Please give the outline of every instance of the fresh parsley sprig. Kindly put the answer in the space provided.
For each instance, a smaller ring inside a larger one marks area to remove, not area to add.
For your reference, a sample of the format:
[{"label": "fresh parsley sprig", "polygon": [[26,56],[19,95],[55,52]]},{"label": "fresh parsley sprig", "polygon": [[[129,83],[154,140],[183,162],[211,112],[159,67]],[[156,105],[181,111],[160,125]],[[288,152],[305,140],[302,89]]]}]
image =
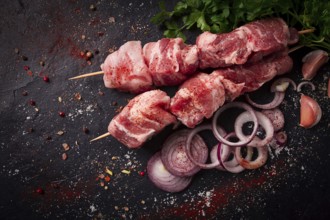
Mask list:
[{"label": "fresh parsley sprig", "polygon": [[184,31],[198,28],[202,31],[209,31],[215,33],[219,33],[228,32],[241,25],[259,19],[272,16],[281,17],[292,27],[295,27],[300,30],[315,28],[315,33],[306,34],[301,36],[300,44],[312,48],[322,48],[330,52],[330,1],[324,0],[182,0],[177,2],[172,11],[167,10],[164,2],[160,2],[160,12],[153,17],[151,21],[157,25],[161,25],[165,28],[164,37],[181,37],[185,39]]}]

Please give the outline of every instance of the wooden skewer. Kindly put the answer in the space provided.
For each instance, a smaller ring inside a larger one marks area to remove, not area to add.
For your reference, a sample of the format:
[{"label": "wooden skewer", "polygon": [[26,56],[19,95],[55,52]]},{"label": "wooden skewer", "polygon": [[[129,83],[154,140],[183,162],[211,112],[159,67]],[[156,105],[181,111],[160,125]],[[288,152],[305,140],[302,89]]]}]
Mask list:
[{"label": "wooden skewer", "polygon": [[68,79],[70,80],[83,78],[91,76],[100,75],[104,74],[104,72],[102,71],[98,71],[96,72],[88,73],[80,75],[70,78]]},{"label": "wooden skewer", "polygon": [[101,135],[89,141],[91,142],[101,139],[112,135],[108,132],[106,133]]},{"label": "wooden skewer", "polygon": [[311,29],[307,29],[299,31],[298,32],[299,35],[310,33],[312,33],[316,30],[312,28]]}]

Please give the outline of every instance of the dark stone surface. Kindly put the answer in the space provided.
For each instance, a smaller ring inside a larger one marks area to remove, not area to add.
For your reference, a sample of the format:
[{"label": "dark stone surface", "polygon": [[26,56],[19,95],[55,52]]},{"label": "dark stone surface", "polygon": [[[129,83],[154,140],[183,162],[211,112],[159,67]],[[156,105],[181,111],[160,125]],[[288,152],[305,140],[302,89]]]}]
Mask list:
[{"label": "dark stone surface", "polygon": [[[145,170],[148,159],[160,148],[163,141],[172,131],[169,127],[137,150],[129,150],[111,137],[89,144],[90,139],[106,132],[108,124],[118,108],[125,105],[132,95],[105,88],[101,76],[72,81],[67,78],[83,73],[96,71],[109,52],[129,40],[154,41],[162,37],[161,31],[150,23],[150,17],[158,11],[158,1],[121,1],[117,0],[85,1],[66,0],[54,1],[13,1],[5,0],[0,2],[0,40],[1,44],[0,85],[0,219],[121,219],[185,219],[189,218],[204,219],[326,219],[329,215],[330,194],[329,190],[330,168],[329,127],[329,99],[326,95],[327,80],[329,76],[329,65],[322,68],[314,80],[317,90],[311,91],[306,88],[303,92],[313,97],[320,103],[323,110],[323,117],[320,123],[312,129],[299,128],[299,93],[289,89],[286,99],[281,107],[287,119],[286,128],[290,140],[281,152],[272,152],[266,166],[259,169],[236,174],[207,170],[198,173],[189,188],[183,192],[173,194],[162,192],[149,181],[147,175],[141,177],[138,172]],[[301,58],[306,51],[298,51],[291,55],[295,60],[295,69],[286,75],[297,82],[301,81]],[[91,66],[79,53],[86,50],[94,53]],[[105,171],[107,167],[114,172],[109,183],[97,177],[101,174],[107,175]],[[265,89],[256,94],[261,98],[268,95]],[[65,152],[62,143],[70,144],[70,150]],[[122,169],[132,170],[130,175],[120,173]],[[50,82],[43,82],[43,76],[49,76]],[[58,111],[65,111],[66,117],[60,117]],[[61,160],[64,152],[68,155],[68,160]],[[30,106],[30,100],[35,100],[36,106]],[[75,93],[81,94],[81,100],[77,100]],[[38,187],[44,190],[43,194],[37,193]],[[90,8],[91,3],[97,8],[93,12]],[[86,134],[82,127],[87,127],[90,132]],[[27,65],[33,74],[23,69]],[[173,89],[164,89],[173,95]],[[109,189],[101,186],[102,180]],[[57,135],[58,131],[64,131],[63,135]],[[20,52],[15,54],[15,47]],[[27,92],[26,97],[21,94]]]}]

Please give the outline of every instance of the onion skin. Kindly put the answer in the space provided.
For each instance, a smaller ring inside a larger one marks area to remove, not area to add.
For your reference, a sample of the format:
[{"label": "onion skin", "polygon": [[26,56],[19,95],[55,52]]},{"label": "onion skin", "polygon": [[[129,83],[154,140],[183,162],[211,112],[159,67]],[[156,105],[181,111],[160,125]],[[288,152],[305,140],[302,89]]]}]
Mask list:
[{"label": "onion skin", "polygon": [[262,109],[272,109],[279,106],[283,101],[285,97],[285,92],[280,92],[276,91],[273,100],[271,102],[264,104],[259,104],[255,102],[250,98],[248,94],[246,94],[246,99],[249,103],[250,104],[255,107]]},{"label": "onion skin", "polygon": [[316,74],[319,69],[326,63],[327,63],[329,59],[328,54],[326,51],[320,50],[314,50],[303,57],[302,62],[304,63],[302,67],[302,74],[304,79],[307,80],[311,80]]},{"label": "onion skin", "polygon": [[316,125],[320,120],[322,116],[322,111],[318,103],[312,98],[306,95],[302,94],[301,96],[300,103],[300,126],[306,128],[310,128]]}]

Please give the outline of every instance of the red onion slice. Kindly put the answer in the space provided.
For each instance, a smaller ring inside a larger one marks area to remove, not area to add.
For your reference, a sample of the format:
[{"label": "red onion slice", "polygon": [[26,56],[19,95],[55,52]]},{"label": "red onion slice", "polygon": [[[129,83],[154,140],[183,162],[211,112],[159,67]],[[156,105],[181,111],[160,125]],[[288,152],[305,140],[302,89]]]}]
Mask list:
[{"label": "red onion slice", "polygon": [[[255,160],[251,161],[252,160],[246,160],[246,159],[242,157],[241,151],[241,147],[237,147],[235,151],[235,157],[239,164],[243,167],[247,169],[256,169],[264,165],[266,162],[268,158],[268,149],[266,145],[259,147],[256,148],[258,152],[258,156]],[[251,152],[252,147],[249,147],[247,146],[248,149],[247,154],[250,154]],[[255,137],[254,140],[256,139],[260,139],[257,137]],[[255,142],[259,142],[258,140]],[[253,154],[253,151],[252,152]],[[252,154],[251,155],[252,157]]]},{"label": "red onion slice", "polygon": [[270,87],[271,92],[285,92],[289,85],[290,83],[293,87],[293,90],[295,90],[297,89],[297,85],[296,84],[292,79],[284,77],[280,78],[276,80],[272,83],[271,88]]},{"label": "red onion slice", "polygon": [[[191,132],[187,129],[181,130],[174,133],[166,139],[161,150],[161,158],[167,170],[174,175],[182,177],[185,176],[191,176],[198,172],[201,168],[191,161],[188,156],[186,152],[185,146],[186,146],[187,139]],[[200,163],[206,163],[208,156],[208,149],[204,141],[199,135],[195,135],[192,142],[191,147],[192,156],[194,160]]]},{"label": "red onion slice", "polygon": [[273,148],[273,149],[277,149],[282,147],[286,144],[287,140],[287,135],[285,131],[281,131],[276,133],[275,134],[272,140],[269,144],[269,146]]},{"label": "red onion slice", "polygon": [[262,109],[271,109],[276,107],[280,105],[283,101],[285,97],[285,93],[283,92],[275,92],[273,100],[271,102],[264,104],[259,104],[253,101],[248,94],[244,95],[246,96],[246,100],[253,106]]},{"label": "red onion slice", "polygon": [[263,110],[260,112],[262,113],[271,120],[271,121],[273,125],[275,133],[276,132],[280,130],[284,127],[285,122],[285,118],[282,112],[279,108],[273,108],[275,109]]},{"label": "red onion slice", "polygon": [[[212,121],[212,130],[213,132],[215,137],[221,142],[227,145],[232,146],[241,146],[245,145],[251,141],[255,135],[257,131],[258,126],[258,120],[254,110],[253,111],[252,107],[242,102],[232,102],[225,105],[218,110],[215,114]],[[246,110],[246,111],[250,113],[252,120],[254,124],[253,130],[249,137],[246,138],[245,135],[243,139],[239,138],[241,140],[237,142],[231,142],[229,141],[221,135],[218,129],[217,122],[217,120],[221,113],[228,109],[229,108],[234,108],[232,107],[242,108]]]},{"label": "red onion slice", "polygon": [[[211,169],[216,167],[220,165],[219,161],[215,161],[210,164],[205,164],[206,161],[202,162],[196,160],[193,155],[191,147],[193,138],[198,132],[205,130],[212,130],[212,126],[209,124],[207,125],[202,125],[197,127],[190,131],[186,143],[186,147],[185,149],[189,159],[196,165],[201,168],[206,169]],[[224,132],[219,130],[221,132],[218,132],[224,134]],[[219,128],[218,126],[217,131]]]},{"label": "red onion slice", "polygon": [[[255,138],[250,142],[246,145],[248,146],[261,147],[266,145],[272,140],[274,133],[274,128],[270,119],[260,112],[256,111],[255,113],[257,117],[259,125],[264,129],[266,134],[264,138],[262,140],[259,138]],[[242,113],[236,118],[235,125],[235,132],[238,138],[243,140],[248,137],[244,134],[242,129],[244,124],[248,122],[252,121],[251,117],[249,112],[246,111]]]},{"label": "red onion slice", "polygon": [[297,92],[301,92],[301,88],[306,85],[309,85],[311,88],[313,92],[315,90],[315,86],[312,82],[308,81],[304,81],[300,83],[299,83],[297,87]]},{"label": "red onion slice", "polygon": [[161,159],[161,154],[162,153],[158,152],[152,156],[149,160],[147,166],[147,171],[149,179],[159,188],[165,191],[170,192],[179,192],[183,190],[191,183],[192,177],[180,177],[173,175],[169,172],[168,172],[163,163]]},{"label": "red onion slice", "polygon": [[223,166],[218,159],[217,153],[219,145],[218,147],[218,144],[214,146],[210,152],[210,159],[212,163],[214,163],[218,162],[220,164],[214,168],[222,171],[226,171],[226,170]]},{"label": "red onion slice", "polygon": [[[235,157],[235,147],[231,147],[222,143],[219,143],[218,147],[217,156],[221,166],[227,171],[233,173],[239,173],[245,170],[245,168],[241,166],[238,162]],[[252,159],[252,152],[250,152],[246,155],[245,159],[249,161],[250,160]],[[226,136],[226,139],[228,139],[232,137],[236,137],[236,134],[233,132]],[[230,156],[234,156],[232,157],[229,161]]]}]

